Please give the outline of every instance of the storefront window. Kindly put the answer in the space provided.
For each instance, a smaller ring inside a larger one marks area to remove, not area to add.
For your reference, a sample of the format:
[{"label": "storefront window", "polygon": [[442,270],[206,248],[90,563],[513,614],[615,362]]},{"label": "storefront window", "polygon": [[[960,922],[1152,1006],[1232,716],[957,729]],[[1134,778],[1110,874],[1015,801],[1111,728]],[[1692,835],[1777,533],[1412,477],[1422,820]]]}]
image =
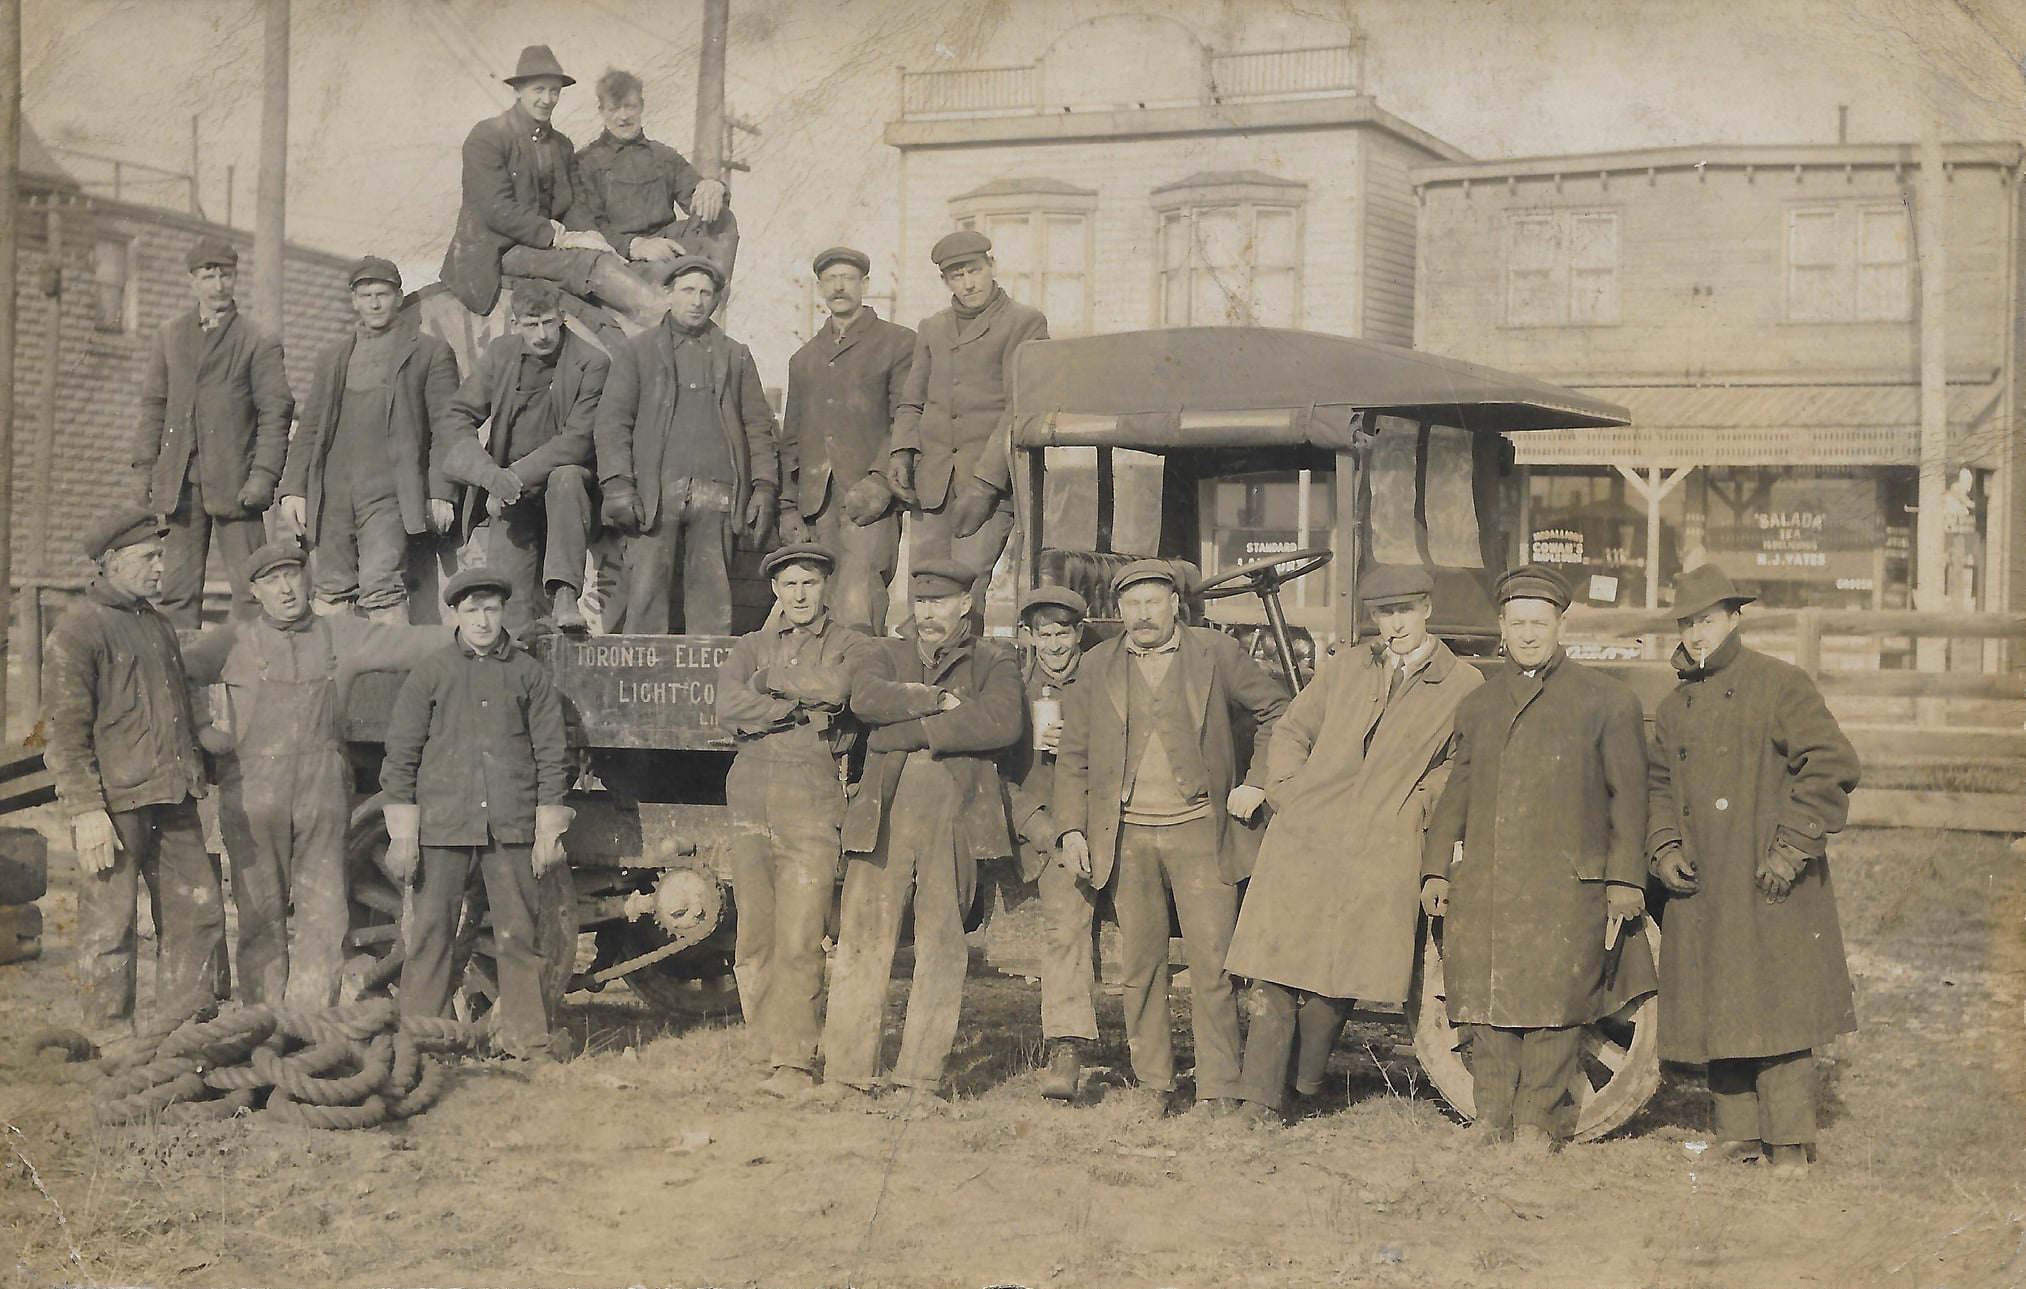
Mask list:
[{"label": "storefront window", "polygon": [[[1205,573],[1209,574],[1300,549],[1332,545],[1336,517],[1334,472],[1305,470],[1256,474],[1204,482],[1206,509],[1211,521],[1205,536]],[[1289,584],[1282,594],[1289,609],[1323,609],[1333,602],[1340,572],[1334,562]]]},{"label": "storefront window", "polygon": [[[1569,582],[1578,602],[1601,607],[1646,607],[1648,503],[1625,476],[1612,467],[1573,468],[1537,468],[1529,474],[1528,528],[1525,555],[1529,561],[1555,567]],[[1687,517],[1682,488],[1676,488],[1662,500],[1660,576],[1663,586],[1678,566]]]}]

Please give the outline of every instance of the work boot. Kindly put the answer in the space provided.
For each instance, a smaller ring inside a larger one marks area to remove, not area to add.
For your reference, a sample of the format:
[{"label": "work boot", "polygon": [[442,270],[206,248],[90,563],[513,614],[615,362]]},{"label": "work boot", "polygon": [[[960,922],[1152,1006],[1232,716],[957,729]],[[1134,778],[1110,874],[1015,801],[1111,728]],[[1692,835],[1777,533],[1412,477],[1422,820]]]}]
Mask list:
[{"label": "work boot", "polygon": [[1726,1140],[1717,1143],[1714,1154],[1719,1161],[1743,1164],[1759,1164],[1764,1156],[1764,1148],[1759,1140]]},{"label": "work boot", "polygon": [[806,1070],[788,1066],[782,1066],[776,1068],[768,1079],[758,1084],[756,1090],[763,1094],[785,1100],[795,1099],[810,1093],[816,1085],[813,1076]]},{"label": "work boot", "polygon": [[1241,1101],[1235,1116],[1247,1126],[1280,1128],[1284,1126],[1284,1121],[1280,1112],[1272,1107],[1262,1103],[1250,1101]]},{"label": "work boot", "polygon": [[1202,1109],[1212,1118],[1224,1118],[1236,1116],[1241,1110],[1244,1103],[1238,1098],[1225,1096],[1199,1100],[1198,1107]]},{"label": "work boot", "polygon": [[1069,1102],[1075,1100],[1081,1072],[1080,1054],[1075,1041],[1059,1039],[1053,1046],[1041,1088],[1041,1095],[1046,1098]]},{"label": "work boot", "polygon": [[668,311],[671,301],[668,292],[647,282],[632,272],[618,257],[599,255],[589,275],[589,284],[599,302],[626,315],[634,323],[646,327],[654,326]]},{"label": "work boot", "polygon": [[1520,1124],[1515,1127],[1513,1137],[1514,1153],[1523,1157],[1534,1158],[1545,1157],[1554,1152],[1555,1144],[1553,1138],[1547,1130],[1535,1124]]},{"label": "work boot", "polygon": [[1804,1144],[1775,1144],[1766,1146],[1765,1155],[1769,1171],[1777,1175],[1790,1176],[1804,1174],[1810,1169],[1809,1147]]},{"label": "work boot", "polygon": [[579,607],[577,589],[561,582],[552,585],[552,619],[557,630],[567,634],[584,634],[588,632],[588,623]]},{"label": "work boot", "polygon": [[1476,1120],[1462,1129],[1459,1138],[1460,1144],[1467,1149],[1483,1149],[1501,1144],[1509,1139],[1509,1133],[1501,1126],[1485,1120]]}]

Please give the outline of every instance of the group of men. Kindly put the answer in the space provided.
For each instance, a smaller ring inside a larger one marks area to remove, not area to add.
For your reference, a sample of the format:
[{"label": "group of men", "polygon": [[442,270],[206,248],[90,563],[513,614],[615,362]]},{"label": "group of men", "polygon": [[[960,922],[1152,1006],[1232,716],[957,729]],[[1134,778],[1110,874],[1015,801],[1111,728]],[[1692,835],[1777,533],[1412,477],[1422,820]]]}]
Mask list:
[{"label": "group of men", "polygon": [[[1378,567],[1359,586],[1374,636],[1334,648],[1294,699],[1226,634],[1184,621],[1188,577],[1172,561],[1139,559],[1113,576],[1121,632],[1091,646],[1083,598],[1063,587],[1039,586],[1020,602],[1019,653],[972,634],[967,567],[928,560],[912,570],[911,619],[896,637],[869,638],[832,620],[840,559],[819,542],[777,549],[767,560],[779,611],[730,653],[718,674],[718,713],[739,745],[730,780],[741,997],[769,1071],[761,1092],[844,1100],[907,1089],[910,1112],[937,1111],[967,972],[962,930],[981,862],[1016,857],[1042,908],[1043,1095],[1073,1102],[1096,1027],[1095,925],[1107,909],[1119,925],[1124,1024],[1135,1082],[1168,1110],[1176,1089],[1167,985],[1171,905],[1189,967],[1196,1100],[1209,1111],[1273,1125],[1319,1096],[1329,1055],[1352,1005],[1407,1001],[1421,916],[1439,927],[1449,1008],[1474,1079],[1477,1137],[1541,1155],[1571,1139],[1587,1084],[1580,1065],[1584,1028],[1659,992],[1663,1056],[1706,1066],[1725,1155],[1805,1168],[1817,1133],[1812,1049],[1855,1026],[1825,852],[1859,776],[1856,755],[1803,672],[1745,646],[1737,634],[1747,596],[1711,565],[1676,579],[1679,686],[1660,707],[1652,749],[1634,692],[1560,648],[1569,588],[1553,569],[1526,565],[1496,583],[1503,660],[1482,672],[1428,632],[1435,584],[1424,568]],[[901,916],[912,903],[915,957],[900,1051],[889,1079],[878,1078],[881,1023]],[[1665,893],[1669,927],[1657,968],[1641,930],[1649,878]],[[832,885],[844,882],[825,1014],[823,941]]]}]

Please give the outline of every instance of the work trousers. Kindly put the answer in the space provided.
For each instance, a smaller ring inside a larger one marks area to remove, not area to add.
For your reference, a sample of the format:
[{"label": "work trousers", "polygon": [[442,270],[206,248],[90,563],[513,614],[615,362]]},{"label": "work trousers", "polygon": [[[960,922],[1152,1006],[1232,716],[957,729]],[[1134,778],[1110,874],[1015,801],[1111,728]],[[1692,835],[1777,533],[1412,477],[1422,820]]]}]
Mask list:
[{"label": "work trousers", "polygon": [[96,1031],[132,1027],[135,1010],[137,966],[137,897],[145,883],[155,928],[157,970],[154,996],[157,1012],[192,1011],[201,1002],[220,995],[225,957],[223,896],[217,863],[206,850],[195,799],[176,802],[110,813],[119,845],[109,870],[83,876],[79,889],[76,967],[82,1016],[86,1026]]},{"label": "work trousers", "polygon": [[892,513],[863,528],[844,515],[839,500],[841,481],[833,480],[823,511],[808,522],[814,539],[836,554],[838,562],[830,583],[835,591],[829,607],[833,616],[841,625],[866,627],[873,636],[884,635],[889,602],[889,589],[897,567],[900,519]]},{"label": "work trousers", "polygon": [[1468,1063],[1472,1073],[1478,1121],[1506,1135],[1519,1126],[1538,1126],[1556,1141],[1566,1141],[1573,1133],[1580,1108],[1578,1083],[1582,1032],[1581,1026],[1521,1029],[1474,1024],[1463,1026],[1469,1045]]},{"label": "work trousers", "polygon": [[400,978],[400,1010],[403,1017],[444,1016],[456,982],[452,978],[454,944],[466,895],[480,880],[490,913],[497,974],[500,1046],[511,1055],[526,1056],[549,1045],[550,1038],[535,922],[539,901],[538,884],[531,867],[531,844],[495,842],[479,847],[421,846],[420,876],[404,937],[405,955]]},{"label": "work trousers", "polygon": [[1045,1042],[1064,1039],[1096,1040],[1096,892],[1064,865],[1051,861],[1044,866],[1037,881],[1043,932],[1043,956],[1041,964],[1042,1030]]},{"label": "work trousers", "polygon": [[250,584],[244,573],[247,559],[266,539],[262,516],[233,519],[213,517],[205,511],[200,486],[191,481],[184,486],[175,512],[166,517],[168,531],[163,544],[163,570],[158,607],[178,630],[194,630],[201,625],[203,589],[210,550],[214,540],[232,590],[233,616],[249,619],[255,611]]},{"label": "work trousers", "polygon": [[1259,979],[1248,989],[1245,1006],[1249,1024],[1245,1039],[1240,1094],[1244,1099],[1277,1110],[1284,1108],[1291,1063],[1294,1067],[1294,1088],[1304,1097],[1319,1094],[1327,1062],[1352,1000],[1329,998]]},{"label": "work trousers", "polygon": [[594,250],[516,245],[505,249],[500,264],[502,276],[536,278],[556,283],[565,291],[587,300],[592,296],[591,275],[600,257],[606,253]]},{"label": "work trousers", "polygon": [[221,826],[231,865],[233,901],[238,914],[237,957],[240,998],[247,1002],[329,1008],[338,1002],[349,921],[344,849],[349,821],[349,769],[340,746],[328,745],[298,754],[244,755],[225,759],[219,785]]},{"label": "work trousers", "polygon": [[727,808],[732,821],[732,879],[737,908],[735,971],[746,1022],[769,1064],[814,1072],[824,967],[822,941],[835,889],[844,798],[833,761],[766,759],[744,752],[736,758],[726,780]]},{"label": "work trousers", "polygon": [[682,583],[681,634],[731,634],[731,599],[729,573],[735,542],[732,486],[710,481],[673,480],[663,483],[659,514],[652,528],[627,540],[625,555],[626,604],[623,631],[636,634],[667,634],[676,628],[671,594],[679,568]]},{"label": "work trousers", "polygon": [[316,543],[310,554],[311,590],[322,611],[350,604],[379,620],[405,622],[409,595],[405,575],[409,535],[392,487],[356,489],[352,480],[339,476],[327,478],[317,521]]},{"label": "work trousers", "polygon": [[550,610],[549,586],[560,583],[580,592],[583,586],[586,553],[596,513],[595,482],[591,471],[581,465],[554,467],[537,495],[528,495],[482,525],[473,535],[487,567],[504,573],[512,581],[513,591],[505,607],[505,627],[518,632]]},{"label": "work trousers", "polygon": [[876,1078],[886,999],[902,915],[912,898],[915,957],[901,1044],[892,1083],[935,1092],[955,1038],[968,959],[957,893],[957,857],[954,824],[962,800],[950,771],[924,753],[911,754],[882,821],[882,837],[872,854],[848,856],[840,912],[840,927],[823,1038],[826,1080],[866,1087]]},{"label": "work trousers", "polygon": [[1169,931],[1168,900],[1171,895],[1182,931],[1192,988],[1191,1023],[1195,1050],[1196,1090],[1198,1098],[1239,1097],[1240,1043],[1236,987],[1223,965],[1237,918],[1237,888],[1224,880],[1219,867],[1214,822],[1206,818],[1164,826],[1121,825],[1113,899],[1120,929],[1124,1015],[1134,1075],[1142,1086],[1168,1092],[1174,1087],[1172,1036],[1168,997]]},{"label": "work trousers", "polygon": [[1708,1081],[1713,1103],[1713,1135],[1725,1141],[1759,1141],[1767,1145],[1812,1145],[1816,1138],[1817,1095],[1813,1051],[1808,1049],[1760,1058],[1719,1058],[1708,1061]]},{"label": "work trousers", "polygon": [[988,590],[995,567],[1010,538],[1014,524],[1014,514],[1010,500],[1003,498],[979,531],[964,539],[953,536],[950,504],[964,480],[961,475],[952,481],[950,494],[941,509],[912,511],[910,550],[911,569],[930,559],[950,559],[973,571],[974,627],[981,625]]}]

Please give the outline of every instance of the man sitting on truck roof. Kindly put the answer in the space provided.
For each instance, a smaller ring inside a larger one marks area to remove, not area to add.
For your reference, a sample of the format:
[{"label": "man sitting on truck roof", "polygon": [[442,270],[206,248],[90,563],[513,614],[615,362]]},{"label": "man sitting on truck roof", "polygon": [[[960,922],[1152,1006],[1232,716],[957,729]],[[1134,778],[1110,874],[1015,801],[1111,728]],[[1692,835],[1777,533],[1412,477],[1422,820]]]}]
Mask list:
[{"label": "man sitting on truck roof", "polygon": [[645,136],[642,124],[644,105],[641,79],[629,71],[609,68],[598,80],[596,90],[605,131],[575,155],[579,173],[594,196],[600,215],[596,225],[614,251],[664,282],[678,258],[688,253],[711,259],[730,278],[739,235],[725,184],[718,178],[705,178],[678,150]]}]

